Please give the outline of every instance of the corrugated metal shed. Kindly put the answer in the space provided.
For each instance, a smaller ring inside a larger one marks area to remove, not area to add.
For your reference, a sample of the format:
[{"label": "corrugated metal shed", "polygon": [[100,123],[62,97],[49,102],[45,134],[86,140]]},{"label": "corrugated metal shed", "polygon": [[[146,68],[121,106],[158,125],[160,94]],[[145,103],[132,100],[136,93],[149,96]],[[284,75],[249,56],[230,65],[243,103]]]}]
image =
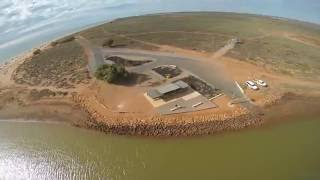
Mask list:
[{"label": "corrugated metal shed", "polygon": [[162,96],[164,95],[159,92],[157,91],[159,90],[153,89],[151,91],[150,89],[147,93],[147,95],[153,99],[156,99],[161,97]]},{"label": "corrugated metal shed", "polygon": [[181,89],[185,89],[189,87],[190,86],[186,83],[182,81],[177,81],[177,82],[161,86],[156,89],[149,90],[147,93],[148,96],[154,99],[160,98],[165,95],[179,90]]},{"label": "corrugated metal shed", "polygon": [[179,80],[180,81],[175,82],[175,85],[179,86],[181,89],[185,89],[189,87],[189,85],[183,81]]},{"label": "corrugated metal shed", "polygon": [[162,86],[156,89],[160,92],[160,93],[165,94],[169,93],[173,91],[179,90],[180,88],[178,85],[174,84],[169,84]]}]

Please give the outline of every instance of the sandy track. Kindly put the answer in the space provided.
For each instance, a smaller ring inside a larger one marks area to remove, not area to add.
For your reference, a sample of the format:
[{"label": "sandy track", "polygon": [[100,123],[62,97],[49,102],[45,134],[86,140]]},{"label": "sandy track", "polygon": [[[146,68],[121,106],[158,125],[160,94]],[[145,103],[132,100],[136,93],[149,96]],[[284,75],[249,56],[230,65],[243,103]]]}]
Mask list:
[{"label": "sandy track", "polygon": [[223,47],[214,53],[212,56],[213,59],[218,59],[226,54],[235,47],[236,43],[237,43],[235,39],[230,40],[224,47]]}]

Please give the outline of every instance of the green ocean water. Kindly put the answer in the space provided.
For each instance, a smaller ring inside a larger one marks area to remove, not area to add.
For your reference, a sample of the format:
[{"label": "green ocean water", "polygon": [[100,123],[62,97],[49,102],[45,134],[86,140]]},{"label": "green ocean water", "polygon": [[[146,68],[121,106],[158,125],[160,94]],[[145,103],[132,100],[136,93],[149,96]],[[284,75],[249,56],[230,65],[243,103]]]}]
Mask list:
[{"label": "green ocean water", "polygon": [[137,180],[150,179],[154,180],[173,179],[191,180],[198,179],[217,179],[221,180],[238,179],[248,180],[252,179],[267,180],[273,179],[286,180],[320,180],[320,118],[306,120],[296,121],[257,129],[241,131],[206,137],[163,139],[156,138],[113,136],[93,131],[73,127],[63,124],[56,124],[13,122],[0,122],[0,179],[120,179]]}]

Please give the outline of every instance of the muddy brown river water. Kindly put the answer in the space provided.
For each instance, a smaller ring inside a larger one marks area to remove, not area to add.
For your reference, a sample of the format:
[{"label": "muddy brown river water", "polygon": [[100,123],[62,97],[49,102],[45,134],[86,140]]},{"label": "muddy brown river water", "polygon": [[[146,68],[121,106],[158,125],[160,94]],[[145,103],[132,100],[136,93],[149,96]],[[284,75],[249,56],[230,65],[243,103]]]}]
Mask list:
[{"label": "muddy brown river water", "polygon": [[276,179],[287,180],[302,179],[315,180],[320,179],[320,119],[316,117],[268,127],[207,137],[163,139],[135,137],[113,136],[89,130],[82,129],[63,124],[55,124],[24,122],[0,121],[0,179],[48,179],[52,180],[59,179],[106,179],[121,180],[125,179],[134,180],[151,179],[155,180],[174,179],[192,180],[197,179],[218,179],[222,180],[233,179],[256,179],[265,180]]}]

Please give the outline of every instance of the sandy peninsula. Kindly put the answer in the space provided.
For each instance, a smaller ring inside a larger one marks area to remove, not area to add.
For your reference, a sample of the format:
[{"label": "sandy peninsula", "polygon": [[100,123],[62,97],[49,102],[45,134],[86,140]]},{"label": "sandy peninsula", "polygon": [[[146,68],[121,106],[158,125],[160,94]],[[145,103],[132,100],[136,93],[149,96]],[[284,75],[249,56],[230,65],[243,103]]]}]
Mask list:
[{"label": "sandy peninsula", "polygon": [[[312,25],[283,22],[270,18],[237,14],[179,13],[175,14],[159,15],[121,19],[51,42],[15,58],[0,68],[0,119],[50,120],[65,121],[77,126],[96,129],[108,133],[125,135],[160,136],[187,136],[212,134],[225,131],[230,131],[259,126],[271,120],[282,120],[305,113],[316,114],[320,98],[319,76],[315,57],[319,57],[320,35],[313,30],[320,27]],[[98,80],[95,75],[98,68],[105,64],[117,64],[122,66],[130,73],[127,79],[114,83]],[[238,32],[229,29],[223,33],[216,29],[199,30],[207,24],[192,24],[186,25],[190,18],[194,21],[205,18],[213,19],[212,25],[216,23],[215,19],[242,19],[244,24],[240,23]],[[244,28],[248,18],[254,22],[259,21],[261,28],[268,26],[270,22],[281,24],[265,32],[261,30]],[[246,85],[246,81],[255,81],[260,79],[268,83],[267,87],[259,86],[259,90],[254,90]],[[298,61],[297,57],[301,56],[299,47],[313,54],[305,56],[306,61]],[[165,17],[167,26],[157,27],[154,23]],[[289,31],[286,26],[293,26],[297,29],[308,27],[309,31]],[[141,20],[147,28],[141,30]],[[178,23],[174,28],[169,24]],[[282,52],[275,50],[282,47]]]}]

